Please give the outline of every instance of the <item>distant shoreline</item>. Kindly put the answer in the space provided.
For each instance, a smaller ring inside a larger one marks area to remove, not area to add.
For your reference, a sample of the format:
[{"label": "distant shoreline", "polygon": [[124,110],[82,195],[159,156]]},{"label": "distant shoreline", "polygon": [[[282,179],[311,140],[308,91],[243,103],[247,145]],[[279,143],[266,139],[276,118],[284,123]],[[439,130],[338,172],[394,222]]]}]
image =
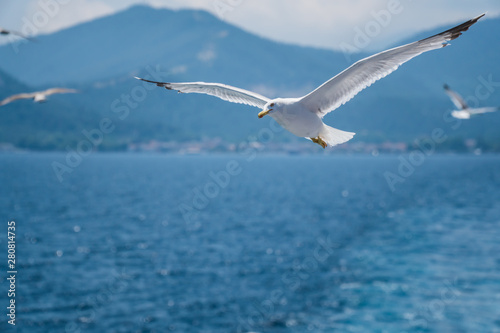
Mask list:
[{"label": "distant shoreline", "polygon": [[[253,151],[261,153],[289,155],[349,155],[349,154],[378,156],[380,154],[388,155],[399,154],[407,154],[418,151],[428,154],[471,154],[475,155],[500,153],[500,147],[479,143],[474,140],[464,140],[462,145],[458,139],[447,145],[426,146],[425,141],[421,144],[417,141],[412,143],[394,142],[373,143],[357,142],[344,144],[323,150],[307,141],[299,142],[271,142],[267,143],[253,142],[248,142],[237,144],[214,139],[201,141],[179,142],[164,142],[152,140],[148,142],[116,145],[101,145],[93,147],[89,151],[86,145],[82,154],[97,153],[123,153],[136,154],[151,153],[181,155],[226,154],[240,154],[246,151]],[[63,149],[59,147],[21,147],[8,143],[0,143],[0,153],[66,153],[70,151],[79,152],[79,146],[73,147],[68,145]]]}]

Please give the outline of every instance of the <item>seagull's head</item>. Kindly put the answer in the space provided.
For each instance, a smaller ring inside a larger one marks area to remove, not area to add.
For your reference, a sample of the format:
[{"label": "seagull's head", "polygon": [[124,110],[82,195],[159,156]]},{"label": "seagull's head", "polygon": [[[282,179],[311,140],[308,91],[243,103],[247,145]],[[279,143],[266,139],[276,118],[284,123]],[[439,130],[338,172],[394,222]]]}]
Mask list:
[{"label": "seagull's head", "polygon": [[259,118],[263,118],[264,116],[269,114],[273,112],[278,106],[278,102],[276,101],[269,101],[264,107],[263,111],[261,111],[258,115]]}]

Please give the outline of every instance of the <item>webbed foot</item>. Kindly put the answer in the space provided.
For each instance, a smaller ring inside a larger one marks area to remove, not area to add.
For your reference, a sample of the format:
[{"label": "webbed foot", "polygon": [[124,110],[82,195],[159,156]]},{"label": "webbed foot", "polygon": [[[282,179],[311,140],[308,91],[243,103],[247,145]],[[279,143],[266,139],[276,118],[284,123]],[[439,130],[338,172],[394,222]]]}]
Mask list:
[{"label": "webbed foot", "polygon": [[325,148],[327,147],[327,143],[320,137],[319,136],[316,138],[310,138],[313,142],[323,147],[324,148]]}]

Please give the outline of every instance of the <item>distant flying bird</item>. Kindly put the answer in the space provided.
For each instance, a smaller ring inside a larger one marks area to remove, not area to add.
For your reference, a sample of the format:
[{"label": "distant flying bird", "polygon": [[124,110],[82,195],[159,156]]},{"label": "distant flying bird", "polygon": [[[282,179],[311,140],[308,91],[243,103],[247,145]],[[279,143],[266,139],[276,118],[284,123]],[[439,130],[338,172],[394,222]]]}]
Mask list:
[{"label": "distant flying bird", "polygon": [[462,97],[455,91],[451,90],[449,86],[445,84],[444,87],[446,93],[450,98],[454,104],[459,110],[452,111],[451,115],[458,119],[470,119],[472,116],[487,113],[493,112],[500,111],[500,107],[492,107],[474,108],[470,108]]},{"label": "distant flying bird", "polygon": [[27,36],[18,32],[11,30],[7,30],[0,27],[0,35],[15,35],[31,41],[35,41],[35,39]]},{"label": "distant flying bird", "polygon": [[356,133],[346,132],[330,127],[323,123],[322,118],[328,113],[336,109],[350,100],[361,91],[396,70],[399,66],[422,53],[449,45],[448,42],[457,38],[486,14],[483,14],[475,18],[444,32],[422,40],[382,52],[357,62],[304,97],[296,98],[284,98],[270,99],[259,94],[238,88],[218,83],[191,82],[183,83],[173,83],[152,81],[140,78],[136,78],[170,90],[176,90],[182,93],[199,93],[211,95],[230,102],[245,104],[260,108],[264,110],[258,114],[259,119],[268,114],[273,118],[283,127],[295,135],[309,139],[325,148],[346,142],[353,138]]},{"label": "distant flying bird", "polygon": [[17,100],[24,99],[33,99],[34,102],[39,103],[46,102],[48,96],[53,94],[72,93],[77,93],[78,91],[73,89],[59,88],[53,88],[43,91],[28,93],[24,93],[13,95],[7,98],[0,102],[0,106],[2,106]]}]

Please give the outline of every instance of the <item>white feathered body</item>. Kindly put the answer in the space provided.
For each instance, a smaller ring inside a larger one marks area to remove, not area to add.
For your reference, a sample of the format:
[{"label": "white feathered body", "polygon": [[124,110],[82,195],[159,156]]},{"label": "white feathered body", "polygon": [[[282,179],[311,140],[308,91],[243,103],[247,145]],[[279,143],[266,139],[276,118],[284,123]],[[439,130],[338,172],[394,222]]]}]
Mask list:
[{"label": "white feathered body", "polygon": [[38,103],[42,103],[47,101],[47,96],[45,94],[41,93],[36,93],[33,99],[34,101],[34,102]]},{"label": "white feathered body", "polygon": [[470,119],[471,115],[470,113],[466,111],[461,110],[459,111],[454,111],[451,113],[454,118],[461,119]]},{"label": "white feathered body", "polygon": [[323,126],[323,123],[317,113],[312,112],[303,105],[299,103],[299,99],[277,99],[270,102],[275,105],[269,108],[273,110],[269,114],[276,122],[296,136],[314,138],[318,136]]},{"label": "white feathered body", "polygon": [[302,98],[273,99],[266,105],[264,109],[272,109],[269,115],[274,119],[284,128],[296,136],[303,137],[309,139],[321,137],[327,143],[332,146],[346,142],[353,138],[355,133],[339,130],[331,127],[323,123],[320,113],[315,112],[302,103]]}]

